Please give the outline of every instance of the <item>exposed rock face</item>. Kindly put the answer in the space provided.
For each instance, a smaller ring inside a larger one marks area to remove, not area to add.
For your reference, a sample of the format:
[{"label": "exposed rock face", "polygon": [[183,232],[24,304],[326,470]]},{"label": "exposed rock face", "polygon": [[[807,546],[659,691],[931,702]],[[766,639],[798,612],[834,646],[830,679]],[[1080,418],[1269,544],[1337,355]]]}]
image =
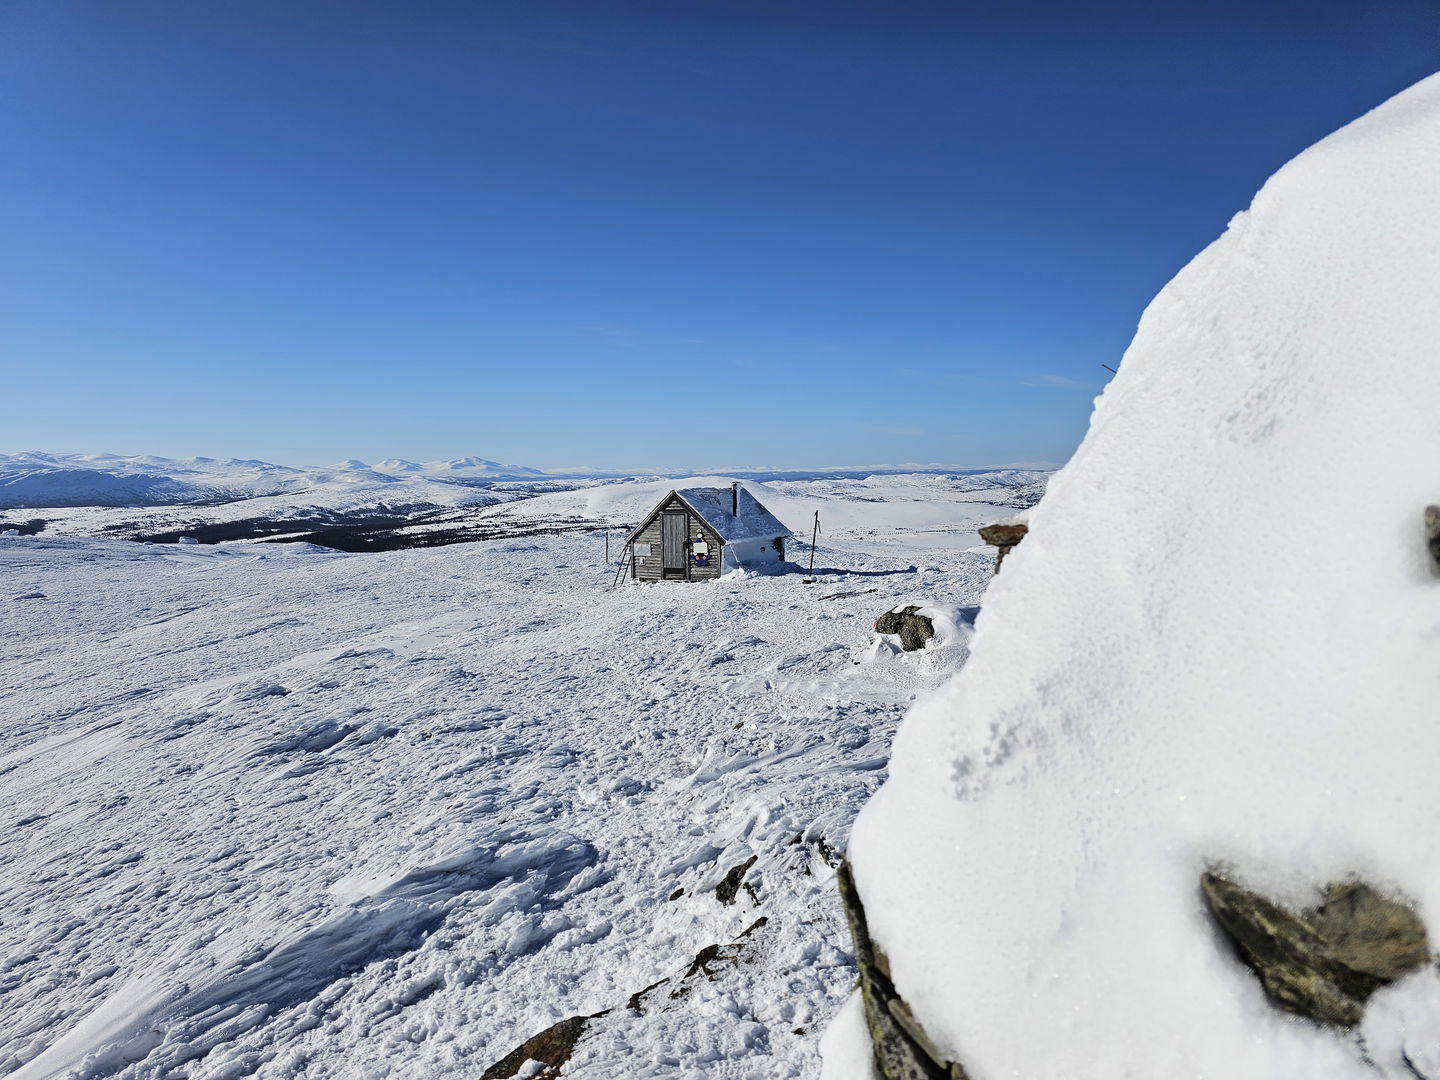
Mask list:
[{"label": "exposed rock face", "polygon": [[574,1016],[561,1021],[531,1038],[484,1072],[480,1080],[506,1080],[517,1075],[529,1061],[539,1061],[545,1066],[541,1070],[527,1074],[527,1080],[549,1080],[559,1075],[559,1071],[569,1060],[576,1044],[591,1020],[605,1016],[606,1011],[588,1016]]},{"label": "exposed rock face", "polygon": [[1207,873],[1201,878],[1202,889],[1218,921],[1235,941],[1243,959],[1254,970],[1272,999],[1287,1010],[1328,1025],[1349,1029],[1361,1021],[1366,1001],[1375,990],[1421,967],[1431,957],[1425,928],[1411,909],[1358,881],[1332,886],[1319,907],[1295,914],[1217,874]]},{"label": "exposed rock face", "polygon": [[978,532],[983,542],[998,547],[994,573],[998,574],[1006,555],[1025,538],[1028,532],[1028,525],[1021,523],[1019,524],[992,524],[980,528]]},{"label": "exposed rock face", "polygon": [[[742,886],[746,874],[758,859],[757,855],[751,855],[748,859],[732,868],[716,887],[715,892],[718,899],[724,904],[729,905],[734,903]],[[750,890],[753,899],[754,892]],[[745,883],[748,890],[748,883]]]},{"label": "exposed rock face", "polygon": [[919,613],[921,608],[917,605],[911,605],[895,611],[886,612],[875,621],[874,628],[877,633],[899,635],[903,651],[916,651],[925,647],[926,643],[934,637],[934,628],[931,619]]},{"label": "exposed rock face", "polygon": [[1426,508],[1424,518],[1427,545],[1436,571],[1440,573],[1440,506],[1432,505]]},{"label": "exposed rock face", "polygon": [[848,863],[842,863],[837,872],[837,883],[852,935],[863,1003],[878,1072],[886,1080],[967,1080],[967,1074],[959,1064],[948,1061],[945,1056],[930,1040],[894,988],[884,955],[875,948],[869,936],[865,915]]}]

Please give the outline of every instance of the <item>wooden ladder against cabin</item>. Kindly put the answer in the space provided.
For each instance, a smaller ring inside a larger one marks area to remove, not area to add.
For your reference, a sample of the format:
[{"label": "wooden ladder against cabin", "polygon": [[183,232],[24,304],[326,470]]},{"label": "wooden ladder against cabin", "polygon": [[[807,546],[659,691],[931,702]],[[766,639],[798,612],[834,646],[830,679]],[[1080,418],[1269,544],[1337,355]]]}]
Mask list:
[{"label": "wooden ladder against cabin", "polygon": [[626,568],[632,564],[634,555],[633,548],[633,544],[627,542],[622,549],[614,578],[611,584],[611,588],[617,587]]}]

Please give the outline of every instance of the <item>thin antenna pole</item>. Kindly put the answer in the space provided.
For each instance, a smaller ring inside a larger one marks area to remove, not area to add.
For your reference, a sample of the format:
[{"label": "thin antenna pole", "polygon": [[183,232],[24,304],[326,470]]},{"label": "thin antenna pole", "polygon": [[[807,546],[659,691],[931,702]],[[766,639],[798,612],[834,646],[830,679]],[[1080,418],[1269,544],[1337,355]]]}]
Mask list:
[{"label": "thin antenna pole", "polygon": [[818,539],[819,523],[819,511],[815,510],[814,524],[810,554],[809,575],[804,583],[814,583],[814,572],[815,550]]}]

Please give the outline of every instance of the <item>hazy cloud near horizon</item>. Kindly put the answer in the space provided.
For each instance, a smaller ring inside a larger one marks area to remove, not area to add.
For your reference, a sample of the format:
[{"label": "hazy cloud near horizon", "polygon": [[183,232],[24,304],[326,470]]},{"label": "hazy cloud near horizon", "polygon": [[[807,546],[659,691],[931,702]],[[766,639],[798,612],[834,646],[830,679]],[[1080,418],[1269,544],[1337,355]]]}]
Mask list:
[{"label": "hazy cloud near horizon", "polygon": [[1062,375],[1048,374],[1025,377],[1020,384],[1027,387],[1036,388],[1077,389],[1091,389],[1091,384],[1081,380]]}]

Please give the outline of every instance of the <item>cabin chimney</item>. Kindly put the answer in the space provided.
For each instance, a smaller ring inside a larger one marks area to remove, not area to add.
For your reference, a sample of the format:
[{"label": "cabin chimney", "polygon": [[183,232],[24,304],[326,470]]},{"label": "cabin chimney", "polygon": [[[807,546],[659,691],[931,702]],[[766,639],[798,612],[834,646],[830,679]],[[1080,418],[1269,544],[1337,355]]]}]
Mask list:
[{"label": "cabin chimney", "polygon": [[731,488],[732,496],[732,516],[738,517],[738,482],[732,482]]}]

